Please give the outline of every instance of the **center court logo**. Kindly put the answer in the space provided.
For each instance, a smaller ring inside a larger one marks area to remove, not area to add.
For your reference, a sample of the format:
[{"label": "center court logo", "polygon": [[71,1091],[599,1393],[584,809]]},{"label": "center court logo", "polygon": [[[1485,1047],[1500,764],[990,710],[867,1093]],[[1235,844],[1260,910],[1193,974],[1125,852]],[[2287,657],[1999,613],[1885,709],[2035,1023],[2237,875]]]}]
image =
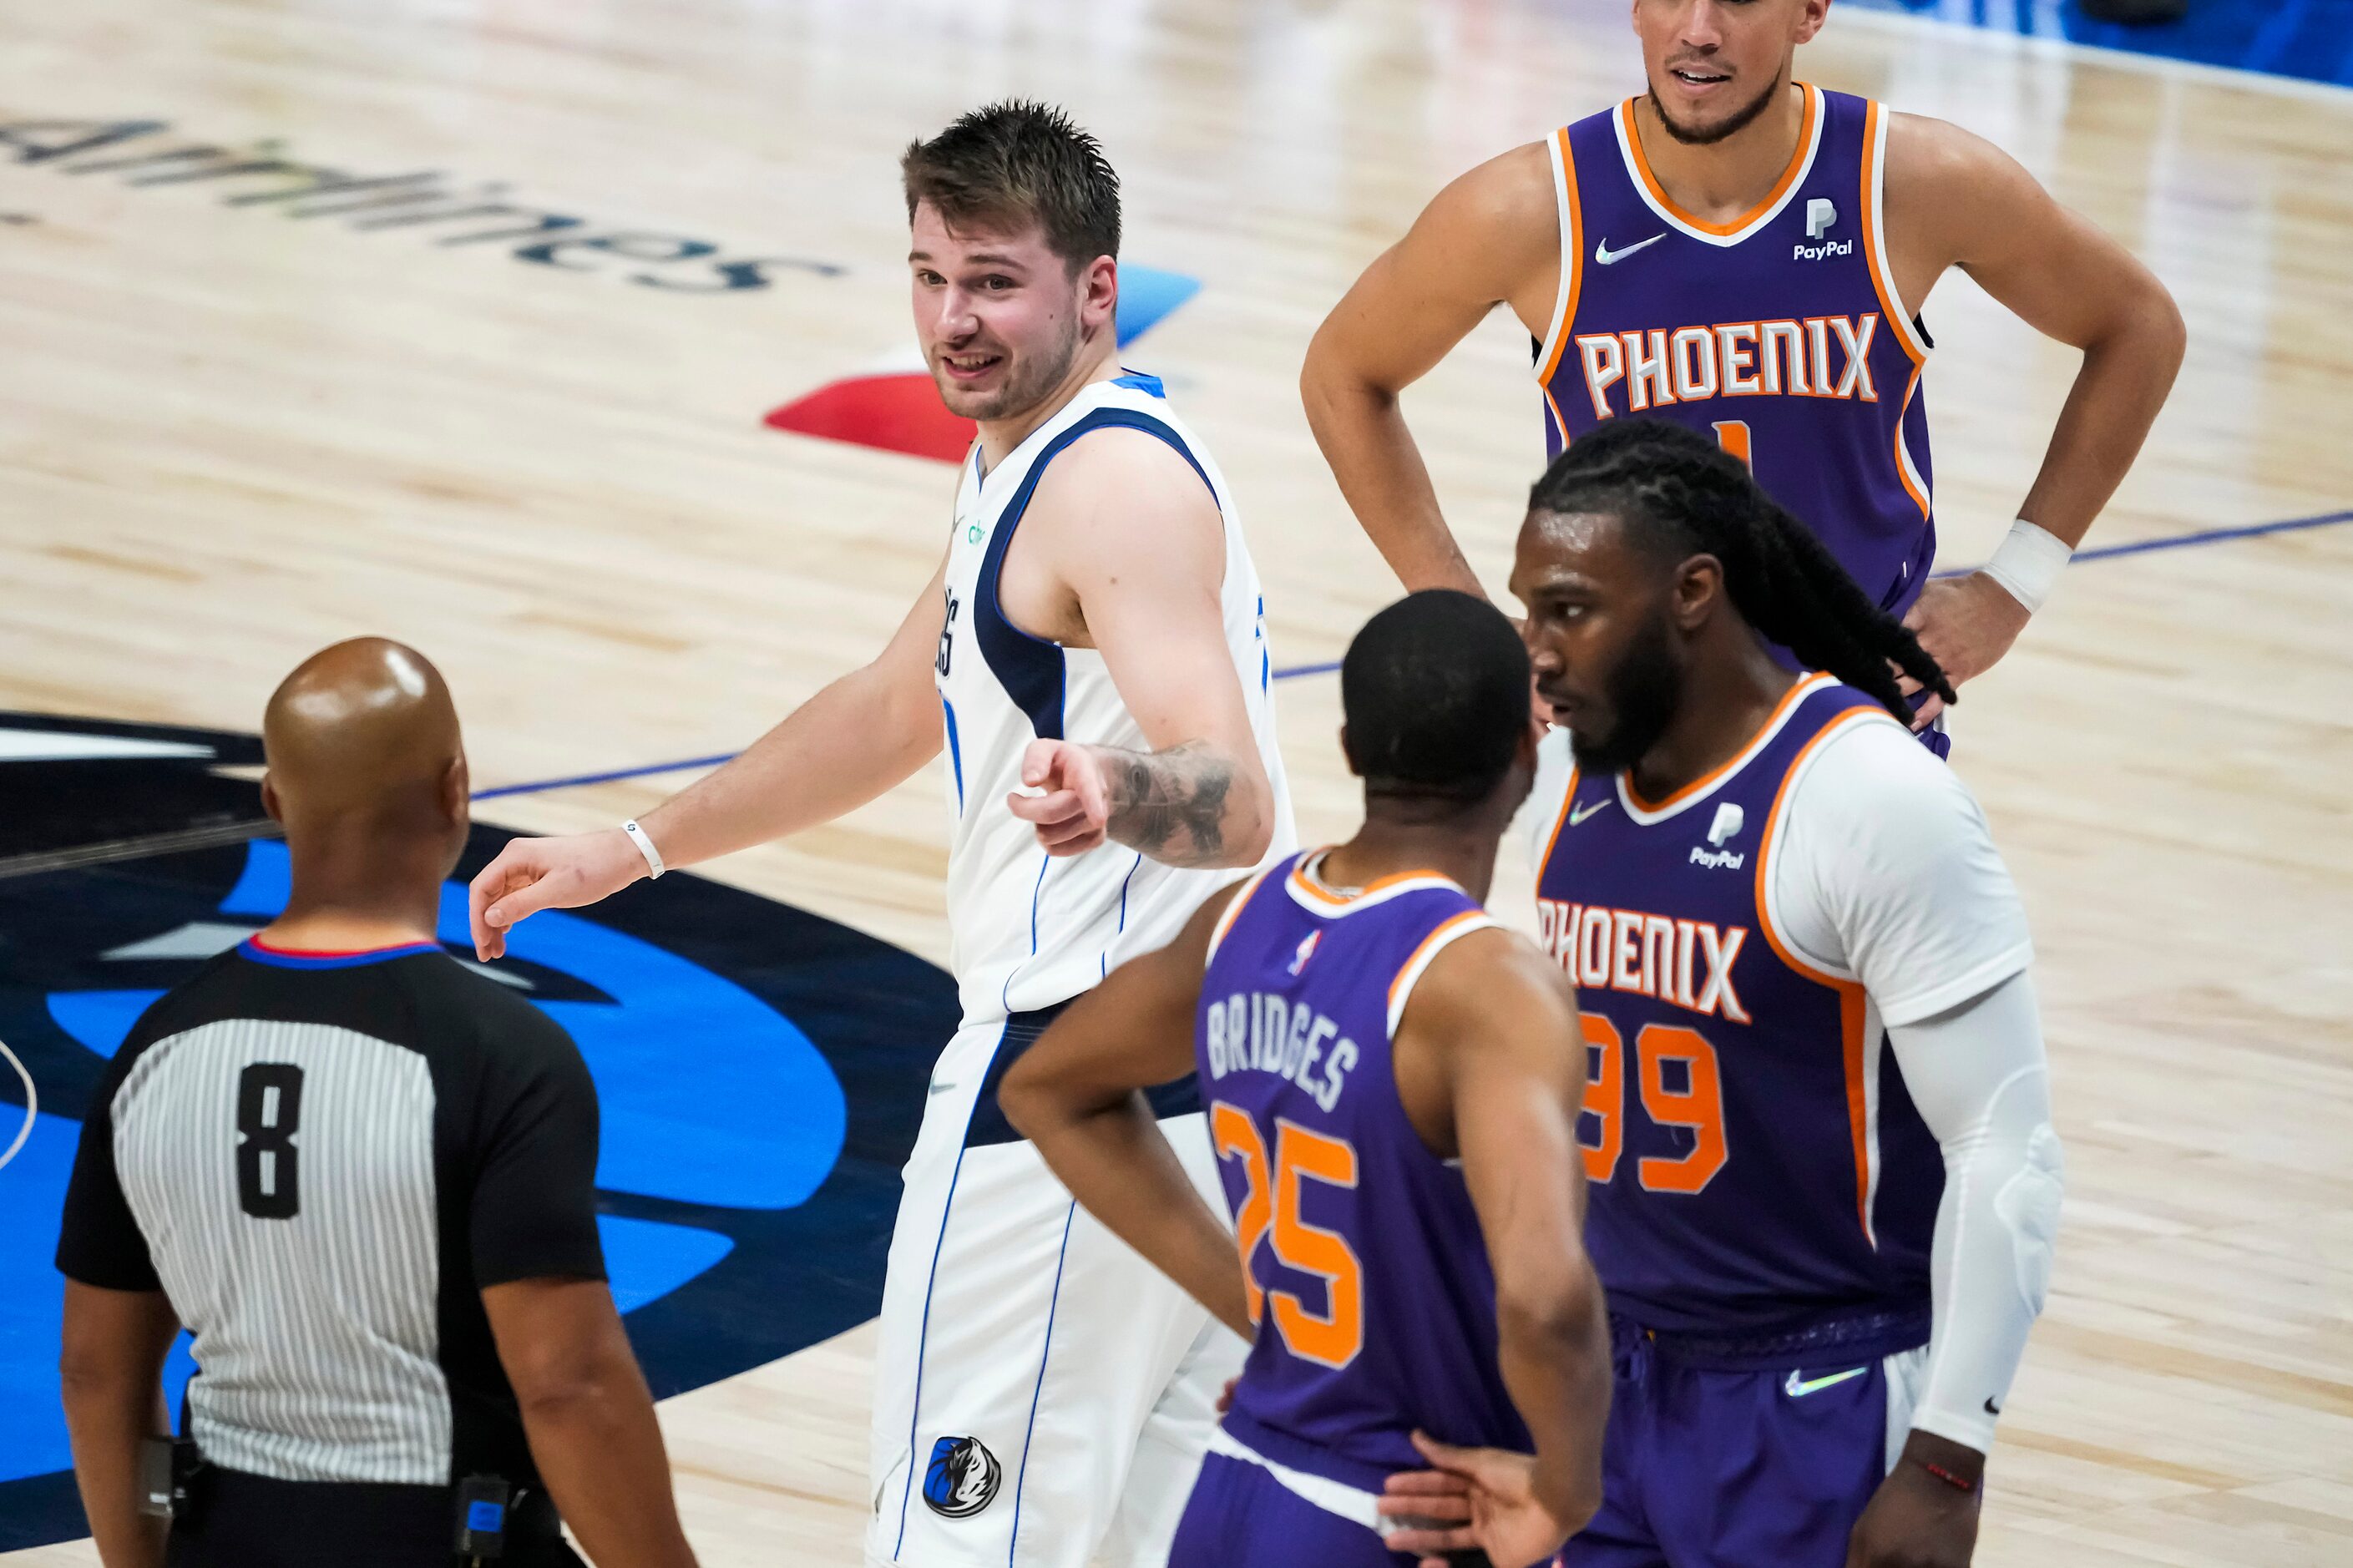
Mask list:
[{"label": "center court logo", "polygon": [[928,1462],[923,1491],[926,1505],[944,1519],[963,1519],[979,1513],[997,1496],[1001,1481],[1001,1468],[996,1457],[976,1437],[942,1436],[936,1441]]},{"label": "center court logo", "polygon": [[69,175],[102,174],[132,188],[201,184],[220,195],[220,205],[295,222],[323,218],[361,233],[398,230],[442,247],[497,245],[515,260],[556,271],[611,274],[636,287],[689,295],[730,295],[769,289],[779,273],[831,279],[848,272],[840,264],[797,255],[736,255],[710,239],[610,223],[509,198],[506,182],[470,182],[433,169],[382,174],[354,172],[287,155],[283,139],[221,144],[183,139],[164,119],[45,118],[0,120],[0,158]]},{"label": "center court logo", "polygon": [[[546,911],[516,928],[508,958],[483,971],[562,1023],[578,1044],[599,1089],[604,1133],[597,1175],[599,1226],[617,1303],[655,1394],[665,1397],[771,1362],[869,1320],[877,1310],[902,1163],[912,1147],[931,1062],[958,1017],[952,983],[930,964],[840,925],[691,876],[670,876],[585,910]],[[130,1026],[153,999],[274,917],[289,889],[284,845],[259,837],[256,786],[214,770],[260,760],[248,735],[0,715],[0,1032],[38,1083],[39,1111],[23,1151],[0,1176],[0,1552],[85,1534],[56,1391],[59,1294],[50,1259],[81,1118]],[[465,961],[465,881],[512,836],[479,824],[441,902],[439,936]],[[0,1062],[0,1147],[17,1127],[22,1090]],[[175,1410],[192,1365],[184,1347],[166,1368],[167,1403]]]}]

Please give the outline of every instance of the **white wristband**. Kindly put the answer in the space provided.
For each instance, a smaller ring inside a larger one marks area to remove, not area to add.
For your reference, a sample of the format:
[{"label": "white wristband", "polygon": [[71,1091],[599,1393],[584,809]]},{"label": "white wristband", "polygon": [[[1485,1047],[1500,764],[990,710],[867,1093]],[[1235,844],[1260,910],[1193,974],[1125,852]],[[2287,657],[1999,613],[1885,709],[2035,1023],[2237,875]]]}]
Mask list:
[{"label": "white wristband", "polygon": [[660,855],[650,837],[635,819],[623,822],[622,829],[630,838],[645,859],[651,878],[658,879],[665,874],[666,867]]},{"label": "white wristband", "polygon": [[2021,518],[1982,569],[2031,613],[2040,610],[2074,552],[2072,547],[2041,527]]}]

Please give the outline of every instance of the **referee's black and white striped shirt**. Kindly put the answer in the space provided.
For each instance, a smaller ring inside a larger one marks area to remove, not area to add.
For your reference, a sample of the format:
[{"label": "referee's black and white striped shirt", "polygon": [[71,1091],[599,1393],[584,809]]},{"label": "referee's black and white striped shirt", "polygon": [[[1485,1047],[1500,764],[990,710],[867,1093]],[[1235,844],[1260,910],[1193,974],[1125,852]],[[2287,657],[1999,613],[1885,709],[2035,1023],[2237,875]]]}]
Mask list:
[{"label": "referee's black and white striped shirt", "polygon": [[215,960],[144,1014],[116,1057],[85,1125],[65,1208],[57,1265],[68,1277],[96,1287],[164,1291],[194,1337],[190,1432],[212,1463],[283,1480],[444,1484],[480,1472],[537,1486],[512,1392],[497,1355],[479,1291],[500,1283],[541,1277],[604,1278],[593,1196],[598,1121],[593,1083],[570,1037],[535,1007],[427,944],[338,955],[287,953],[249,942]]}]

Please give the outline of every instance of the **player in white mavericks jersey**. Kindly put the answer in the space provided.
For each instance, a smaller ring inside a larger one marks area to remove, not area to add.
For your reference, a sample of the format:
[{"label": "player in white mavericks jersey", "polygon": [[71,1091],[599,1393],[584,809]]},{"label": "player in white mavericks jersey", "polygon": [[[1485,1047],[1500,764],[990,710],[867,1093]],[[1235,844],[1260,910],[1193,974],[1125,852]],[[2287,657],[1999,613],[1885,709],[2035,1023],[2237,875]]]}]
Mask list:
[{"label": "player in white mavericks jersey", "polygon": [[[1243,1344],[1074,1204],[997,1109],[996,1083],[1055,1012],[1129,955],[1164,945],[1217,887],[1295,847],[1273,726],[1260,587],[1221,479],[1148,379],[1116,363],[1118,183],[1096,143],[1054,110],[1011,102],[971,113],[904,158],[917,331],[946,405],[978,421],[944,563],[877,660],[829,685],[729,764],[622,829],[512,844],[472,884],[473,936],[485,959],[503,952],[505,928],[536,910],[592,902],[635,880],[819,824],[881,794],[945,749],[953,831],[947,903],[964,1023],[937,1062],[892,1240],[877,1359],[868,1563],[1039,1568],[1161,1564]],[[1219,1184],[1199,1110],[1173,1097],[1158,1108],[1196,1182],[1213,1195]]]}]

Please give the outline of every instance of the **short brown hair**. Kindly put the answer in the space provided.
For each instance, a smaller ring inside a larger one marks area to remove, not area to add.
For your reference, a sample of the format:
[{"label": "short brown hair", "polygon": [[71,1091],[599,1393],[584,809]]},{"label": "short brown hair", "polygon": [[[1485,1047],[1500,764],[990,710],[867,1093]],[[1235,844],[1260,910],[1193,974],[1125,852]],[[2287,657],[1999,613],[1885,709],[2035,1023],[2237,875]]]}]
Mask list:
[{"label": "short brown hair", "polygon": [[1042,226],[1048,246],[1075,272],[1097,258],[1118,254],[1121,228],[1119,181],[1096,139],[1075,125],[1058,107],[1015,99],[967,112],[930,141],[913,141],[902,159],[902,182],[911,222],[920,204],[929,202],[950,225],[983,222]]}]

